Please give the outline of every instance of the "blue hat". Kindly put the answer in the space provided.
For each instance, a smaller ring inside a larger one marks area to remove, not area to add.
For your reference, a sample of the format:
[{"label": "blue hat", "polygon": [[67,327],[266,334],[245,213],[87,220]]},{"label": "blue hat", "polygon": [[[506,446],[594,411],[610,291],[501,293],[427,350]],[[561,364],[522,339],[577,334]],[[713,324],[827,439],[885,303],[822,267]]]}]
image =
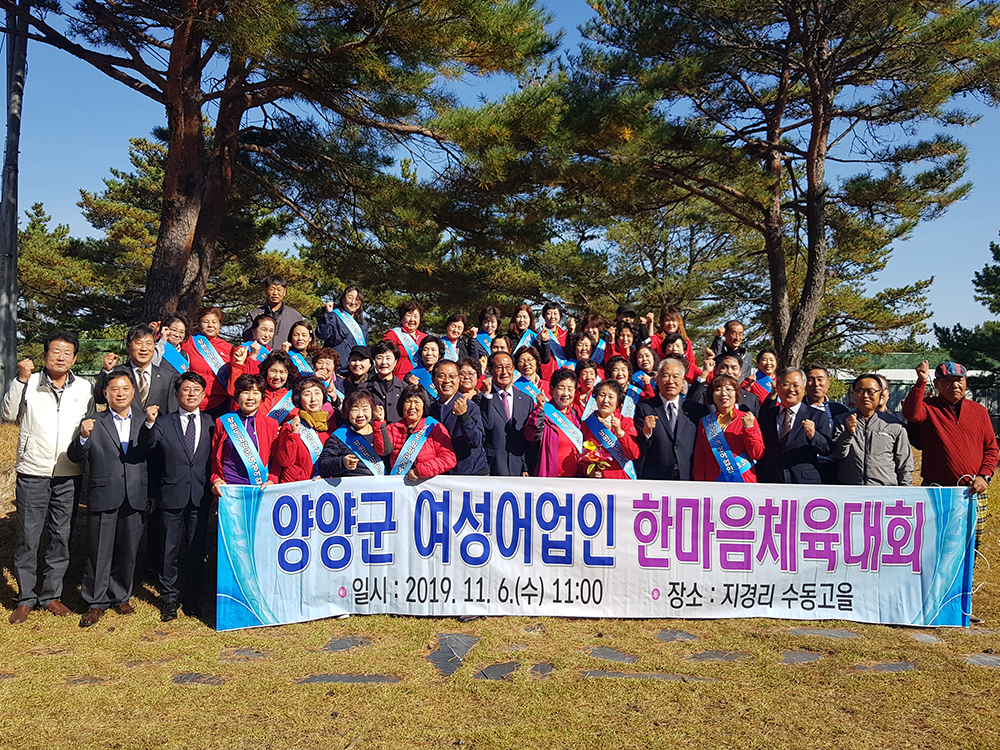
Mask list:
[{"label": "blue hat", "polygon": [[956,377],[967,377],[967,368],[961,364],[950,361],[947,361],[940,364],[935,370],[935,378]]}]

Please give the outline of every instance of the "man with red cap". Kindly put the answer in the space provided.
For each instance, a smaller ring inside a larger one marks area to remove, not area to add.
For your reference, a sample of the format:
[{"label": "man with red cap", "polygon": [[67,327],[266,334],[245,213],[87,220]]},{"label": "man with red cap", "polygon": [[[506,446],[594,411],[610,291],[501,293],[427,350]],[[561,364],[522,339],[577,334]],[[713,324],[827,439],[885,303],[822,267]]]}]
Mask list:
[{"label": "man with red cap", "polygon": [[982,530],[987,513],[987,489],[996,469],[998,460],[998,444],[986,407],[966,398],[967,370],[963,365],[948,361],[941,363],[934,371],[934,385],[939,395],[925,398],[930,366],[926,360],[916,367],[917,381],[902,404],[903,415],[910,423],[919,425],[922,454],[922,485],[969,486],[972,493],[978,496],[978,519],[976,529],[976,546],[978,550]]},{"label": "man with red cap", "polygon": [[919,424],[923,451],[921,471],[924,485],[937,484],[945,486],[970,486],[975,494],[985,494],[997,466],[998,445],[986,407],[965,398],[967,386],[965,366],[954,362],[944,362],[934,370],[934,384],[939,395],[925,399],[926,386],[929,379],[929,365],[925,359],[916,369],[917,381],[903,402],[903,416],[911,423]]}]

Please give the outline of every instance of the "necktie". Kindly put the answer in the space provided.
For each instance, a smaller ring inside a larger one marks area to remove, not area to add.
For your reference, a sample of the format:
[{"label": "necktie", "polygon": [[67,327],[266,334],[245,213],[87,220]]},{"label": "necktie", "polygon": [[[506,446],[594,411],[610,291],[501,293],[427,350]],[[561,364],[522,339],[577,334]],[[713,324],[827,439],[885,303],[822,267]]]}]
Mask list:
[{"label": "necktie", "polygon": [[149,388],[148,373],[145,371],[141,371],[140,374],[139,393],[141,402],[144,408],[146,406],[146,402],[149,394]]},{"label": "necktie", "polygon": [[666,416],[666,427],[668,435],[673,439],[675,437],[676,427],[676,405],[672,402],[667,405]]},{"label": "necktie", "polygon": [[196,445],[196,439],[195,414],[189,414],[187,423],[184,434],[185,438],[185,443],[190,456],[193,458],[195,453]]},{"label": "necktie", "polygon": [[512,417],[511,405],[509,400],[510,396],[506,391],[500,391],[500,395],[504,408],[506,416],[507,421],[510,421]]},{"label": "necktie", "polygon": [[793,416],[791,409],[786,407],[784,410],[783,418],[782,433],[780,437],[780,443],[782,450],[786,446],[789,434],[792,428]]}]

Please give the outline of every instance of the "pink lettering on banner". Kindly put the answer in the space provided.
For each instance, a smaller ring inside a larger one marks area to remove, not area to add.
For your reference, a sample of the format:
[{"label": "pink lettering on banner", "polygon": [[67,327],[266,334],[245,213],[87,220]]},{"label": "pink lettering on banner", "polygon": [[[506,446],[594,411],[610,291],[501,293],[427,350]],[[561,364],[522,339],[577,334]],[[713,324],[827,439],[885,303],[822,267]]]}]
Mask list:
[{"label": "pink lettering on banner", "polygon": [[[882,541],[882,501],[865,501],[864,503],[848,502],[844,504],[843,532],[844,548],[843,554],[845,565],[860,565],[860,569],[866,571],[877,571],[879,567],[879,553]],[[855,553],[852,544],[853,537],[852,532],[853,525],[852,516],[862,513],[862,528],[863,542],[860,554]]]},{"label": "pink lettering on banner", "polygon": [[825,560],[827,564],[827,571],[832,572],[837,568],[837,552],[836,548],[840,543],[840,534],[831,530],[838,522],[838,512],[836,504],[829,499],[821,498],[815,498],[805,504],[803,522],[806,528],[811,530],[801,534],[801,541],[806,545],[803,554],[803,559],[817,560]]},{"label": "pink lettering on banner", "polygon": [[[886,527],[885,539],[890,551],[882,554],[881,561],[882,565],[909,565],[914,573],[921,573],[921,565],[920,561],[924,520],[924,504],[921,500],[915,503],[916,507],[906,505],[902,499],[897,499],[894,503],[885,508],[885,516],[890,519]],[[906,552],[907,547],[910,551]]]},{"label": "pink lettering on banner", "polygon": [[674,522],[669,513],[669,496],[662,496],[659,501],[652,498],[649,493],[643,493],[642,499],[633,499],[633,509],[639,511],[634,518],[633,526],[634,536],[639,543],[638,552],[638,563],[641,568],[669,568],[669,557],[655,557],[656,549],[647,551],[647,547],[659,539],[658,551],[666,551],[669,547],[669,531]]},{"label": "pink lettering on banner", "polygon": [[761,564],[768,555],[773,562],[779,562],[780,568],[783,572],[797,572],[797,521],[798,499],[782,499],[780,509],[772,498],[767,498],[764,505],[757,510],[758,514],[764,521],[761,542],[756,555],[756,561]]},{"label": "pink lettering on banner", "polygon": [[746,498],[735,496],[724,499],[721,503],[716,533],[716,537],[719,541],[719,558],[721,570],[752,571],[752,547],[756,533],[752,530],[741,531],[736,529],[745,529],[753,522],[755,514],[754,505]]},{"label": "pink lettering on banner", "polygon": [[711,570],[711,538],[716,526],[712,519],[712,497],[703,498],[675,498],[675,556],[679,562],[701,563],[703,570]]}]

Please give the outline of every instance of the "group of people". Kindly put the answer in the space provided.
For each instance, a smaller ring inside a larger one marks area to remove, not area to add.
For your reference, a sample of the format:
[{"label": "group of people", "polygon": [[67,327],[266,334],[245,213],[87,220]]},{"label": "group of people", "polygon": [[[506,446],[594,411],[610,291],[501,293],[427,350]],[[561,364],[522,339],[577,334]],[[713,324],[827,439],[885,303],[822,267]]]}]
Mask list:
[{"label": "group of people", "polygon": [[415,300],[399,306],[399,325],[371,343],[361,290],[349,286],[336,304],[328,302],[315,329],[300,313],[284,305],[286,280],[274,276],[265,281],[266,303],[252,313],[239,344],[222,339],[223,311],[206,306],[192,324],[175,314],[128,331],[125,362],[109,353],[95,385],[73,374],[79,340],[73,332],[57,331],[45,339],[43,367],[23,359],[3,403],[3,419],[21,424],[16,471],[17,546],[14,563],[18,592],[10,623],[23,623],[36,606],[63,617],[72,613],[60,600],[69,560],[69,533],[85,464],[89,464],[82,627],[94,625],[109,608],[128,616],[140,538],[148,526],[148,554],[162,594],[161,620],[197,614],[213,499],[227,485],[265,485],[324,477],[399,475],[414,482],[441,474],[872,485],[909,485],[913,464],[908,432],[921,441],[924,483],[965,484],[982,495],[997,466],[997,444],[986,409],[965,397],[966,368],[946,361],[933,372],[938,396],[925,397],[930,369],[925,361],[900,415],[887,411],[888,385],[878,374],[863,374],[852,382],[853,408],[828,401],[829,375],[821,366],[779,369],[774,350],[747,351],[740,321],[728,321],[697,363],[681,314],[671,309],[659,323],[623,304],[610,324],[597,314],[564,323],[559,305],[545,304],[539,325],[530,305],[515,308],[503,333],[501,311],[487,306],[472,327],[464,313],[450,316],[440,336],[421,330],[424,310]]}]

